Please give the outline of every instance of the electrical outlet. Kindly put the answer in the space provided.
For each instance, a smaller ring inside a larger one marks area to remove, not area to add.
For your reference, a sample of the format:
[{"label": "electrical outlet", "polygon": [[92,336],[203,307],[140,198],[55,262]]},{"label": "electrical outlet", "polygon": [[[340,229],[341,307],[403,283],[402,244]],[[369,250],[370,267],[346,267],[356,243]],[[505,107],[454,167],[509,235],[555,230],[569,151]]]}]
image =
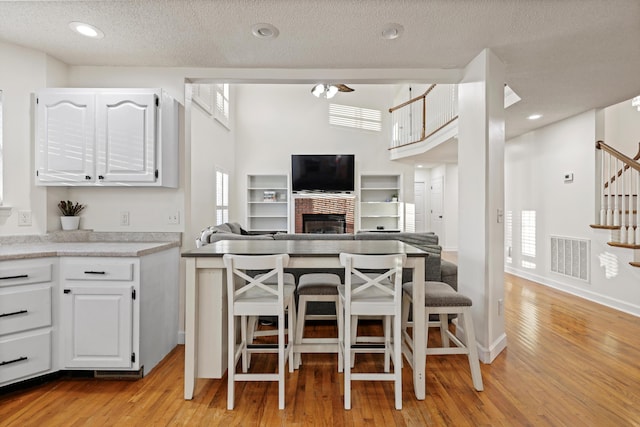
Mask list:
[{"label": "electrical outlet", "polygon": [[120,225],[123,226],[129,226],[130,224],[129,220],[130,222],[129,212],[127,211],[123,211],[121,212],[120,213]]},{"label": "electrical outlet", "polygon": [[180,218],[179,211],[175,211],[177,212],[171,213],[168,216],[168,224],[179,224],[180,222]]},{"label": "electrical outlet", "polygon": [[21,226],[31,226],[32,222],[31,211],[18,211],[18,225]]},{"label": "electrical outlet", "polygon": [[498,314],[499,316],[503,315],[504,311],[504,303],[503,299],[499,299],[498,302]]}]

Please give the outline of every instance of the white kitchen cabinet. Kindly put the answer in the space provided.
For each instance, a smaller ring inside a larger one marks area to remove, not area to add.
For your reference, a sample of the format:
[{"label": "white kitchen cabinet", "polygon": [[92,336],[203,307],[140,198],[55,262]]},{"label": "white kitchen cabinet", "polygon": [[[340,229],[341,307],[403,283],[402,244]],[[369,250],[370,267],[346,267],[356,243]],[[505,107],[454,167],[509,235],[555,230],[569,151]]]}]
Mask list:
[{"label": "white kitchen cabinet", "polygon": [[178,113],[177,102],[161,89],[43,89],[36,94],[36,181],[37,185],[100,186],[151,186],[178,187]]},{"label": "white kitchen cabinet", "polygon": [[56,259],[44,258],[36,259],[5,261],[0,262],[0,386],[6,385],[55,371],[55,356],[53,344],[55,333],[53,315],[56,304],[52,298],[56,285]]},{"label": "white kitchen cabinet", "polygon": [[61,369],[86,370],[108,370],[139,371],[146,374],[167,354],[175,347],[178,316],[178,247],[138,257],[60,257],[61,339]]},{"label": "white kitchen cabinet", "polygon": [[360,201],[359,205],[360,229],[364,231],[403,231],[403,205],[399,198],[401,187],[401,175],[377,174],[362,174],[360,177]]}]

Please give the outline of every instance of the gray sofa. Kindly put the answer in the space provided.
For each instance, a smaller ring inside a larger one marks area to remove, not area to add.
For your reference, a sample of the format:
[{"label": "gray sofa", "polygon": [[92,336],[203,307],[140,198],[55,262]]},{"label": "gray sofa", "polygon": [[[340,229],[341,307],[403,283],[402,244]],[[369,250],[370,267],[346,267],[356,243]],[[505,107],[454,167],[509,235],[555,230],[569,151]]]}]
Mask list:
[{"label": "gray sofa", "polygon": [[[429,254],[425,260],[425,280],[445,282],[457,291],[457,265],[441,259],[441,247],[438,243],[438,236],[431,232],[422,233],[400,232],[359,232],[355,234],[294,234],[284,233],[252,235],[248,233],[237,223],[227,223],[205,228],[196,240],[196,246],[200,247],[221,240],[245,240],[249,239],[268,240],[399,240],[423,250]],[[304,269],[288,269],[287,271],[293,273],[298,280],[299,275],[304,273]],[[411,271],[405,270],[402,281],[406,282],[411,280]],[[342,270],[330,270],[343,277]]]}]

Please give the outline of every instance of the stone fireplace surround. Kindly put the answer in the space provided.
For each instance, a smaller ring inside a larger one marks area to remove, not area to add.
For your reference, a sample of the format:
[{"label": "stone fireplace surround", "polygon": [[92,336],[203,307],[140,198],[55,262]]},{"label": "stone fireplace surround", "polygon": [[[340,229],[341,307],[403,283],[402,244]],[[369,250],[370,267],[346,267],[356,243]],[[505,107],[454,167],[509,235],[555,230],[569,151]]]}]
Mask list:
[{"label": "stone fireplace surround", "polygon": [[303,214],[333,214],[345,216],[346,227],[345,232],[350,234],[354,234],[355,224],[355,196],[351,195],[335,194],[294,194],[294,207],[295,233],[303,233]]}]

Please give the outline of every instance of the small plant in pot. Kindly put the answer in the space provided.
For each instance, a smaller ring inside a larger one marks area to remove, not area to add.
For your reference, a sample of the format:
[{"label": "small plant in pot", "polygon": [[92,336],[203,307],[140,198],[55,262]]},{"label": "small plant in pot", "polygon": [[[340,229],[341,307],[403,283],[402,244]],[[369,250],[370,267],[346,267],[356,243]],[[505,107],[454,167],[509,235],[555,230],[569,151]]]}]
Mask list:
[{"label": "small plant in pot", "polygon": [[70,201],[63,201],[58,202],[58,208],[61,214],[61,224],[63,230],[75,230],[79,228],[80,217],[78,215],[84,210],[86,206],[78,203],[79,202],[74,203]]}]

